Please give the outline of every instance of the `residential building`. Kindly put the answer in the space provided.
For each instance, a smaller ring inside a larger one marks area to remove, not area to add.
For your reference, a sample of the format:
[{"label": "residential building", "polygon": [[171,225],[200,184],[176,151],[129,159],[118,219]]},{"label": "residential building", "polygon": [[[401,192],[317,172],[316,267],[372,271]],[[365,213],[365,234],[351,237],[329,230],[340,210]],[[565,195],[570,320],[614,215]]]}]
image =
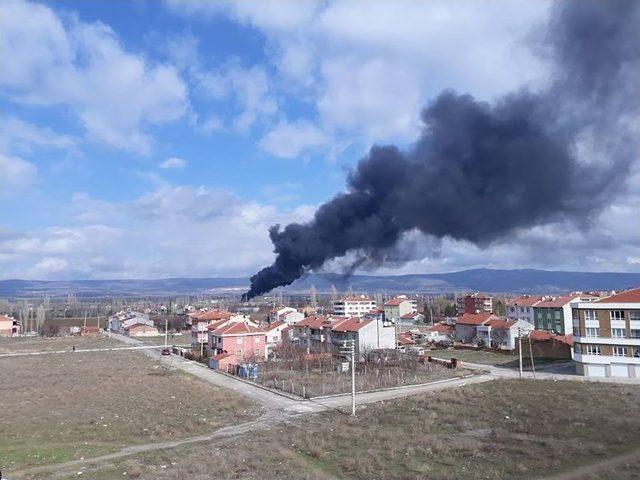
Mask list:
[{"label": "residential building", "polygon": [[345,340],[353,340],[355,345],[356,355],[363,355],[371,350],[380,349],[395,348],[396,344],[396,339],[395,326],[388,322],[378,319],[353,317],[351,318],[345,318],[334,321],[330,326],[325,327],[326,337],[326,341],[335,349],[344,343]]},{"label": "residential building", "polygon": [[408,332],[404,332],[402,333],[398,333],[396,341],[397,347],[398,348],[408,347],[412,346],[416,344],[416,341],[414,340],[412,335]]},{"label": "residential building", "polygon": [[593,301],[575,301],[571,303],[572,317],[574,358],[578,374],[595,377],[621,377],[640,378],[640,287]]},{"label": "residential building", "polygon": [[425,318],[423,314],[416,312],[406,314],[402,315],[400,319],[400,324],[411,325],[419,324],[424,322]]},{"label": "residential building", "polygon": [[493,297],[476,292],[469,294],[463,295],[456,298],[456,303],[458,315],[480,313],[493,313],[493,304],[492,306]]},{"label": "residential building", "polygon": [[359,352],[367,350],[383,348],[395,348],[395,326],[383,319],[383,315],[372,315],[366,318],[329,316],[308,317],[293,326],[292,341],[302,347],[317,351],[330,351],[345,340],[355,340],[356,348]]},{"label": "residential building", "polygon": [[151,325],[144,323],[135,323],[129,325],[124,328],[124,334],[131,336],[143,337],[150,336],[158,336],[159,332],[155,325]]},{"label": "residential building", "polygon": [[535,326],[534,317],[534,306],[538,304],[543,298],[539,296],[525,295],[521,295],[521,296],[511,299],[507,302],[506,309],[507,319],[516,321],[523,320]]},{"label": "residential building", "polygon": [[229,323],[236,322],[246,322],[255,327],[258,325],[242,315],[232,313],[227,311],[219,310],[209,310],[205,311],[195,312],[189,315],[191,323],[191,343],[193,347],[199,348],[201,344],[206,345],[209,341],[208,333],[211,329],[210,327],[218,328]]},{"label": "residential building", "polygon": [[423,336],[426,341],[434,343],[444,341],[452,341],[454,337],[455,331],[455,327],[444,323],[437,323],[428,328],[423,334]]},{"label": "residential building", "polygon": [[108,329],[113,332],[121,334],[125,334],[125,329],[129,326],[136,324],[146,324],[150,326],[154,326],[154,322],[149,319],[149,315],[141,312],[127,310],[129,311],[121,311],[109,317],[108,324]]},{"label": "residential building", "polygon": [[0,336],[9,337],[19,334],[21,331],[21,325],[15,318],[4,315],[0,315]]},{"label": "residential building", "polygon": [[417,312],[417,301],[413,299],[409,299],[406,295],[401,295],[387,301],[384,305],[384,313],[386,321],[399,322],[404,315],[412,314]]},{"label": "residential building", "polygon": [[475,343],[478,338],[478,334],[477,327],[486,325],[492,320],[498,320],[499,317],[490,313],[465,313],[458,318],[455,325],[455,339],[462,343]]},{"label": "residential building", "polygon": [[282,334],[283,330],[289,327],[288,323],[283,320],[279,320],[264,326],[261,328],[265,331],[266,337],[266,351],[267,357],[273,352],[274,348],[282,342]]},{"label": "residential building", "polygon": [[534,314],[534,325],[536,329],[550,331],[560,335],[570,334],[572,331],[572,316],[571,303],[579,301],[586,302],[597,300],[599,297],[592,294],[583,294],[579,292],[574,292],[569,294],[561,296],[548,296],[542,297],[541,301],[537,303],[533,306]]},{"label": "residential building", "polygon": [[532,324],[523,320],[511,320],[500,319],[496,320],[492,320],[485,326],[478,326],[479,337],[481,330],[486,331],[489,341],[486,346],[493,348],[512,351],[516,349],[519,337],[528,337],[529,333],[534,329]]},{"label": "residential building", "polygon": [[208,349],[212,356],[223,353],[234,354],[240,364],[246,361],[261,361],[266,359],[267,353],[266,344],[267,336],[265,331],[246,322],[246,320],[241,322],[231,322],[214,329],[210,330]]},{"label": "residential building", "polygon": [[363,295],[358,296],[348,296],[333,302],[333,314],[337,316],[356,317],[363,317],[372,310],[376,309],[376,305],[375,301]]},{"label": "residential building", "polygon": [[287,324],[292,325],[300,321],[305,317],[304,313],[300,312],[294,308],[290,307],[280,307],[272,309],[269,315],[269,323],[281,321],[285,321]]},{"label": "residential building", "polygon": [[237,357],[232,353],[221,353],[212,356],[209,360],[209,367],[215,370],[221,371],[229,373],[235,373],[238,364],[240,363]]},{"label": "residential building", "polygon": [[523,343],[523,350],[525,354],[531,354],[534,358],[557,359],[572,359],[573,335],[557,335],[547,331],[539,330],[534,330],[530,332],[528,339],[531,343],[530,348],[528,343]]}]

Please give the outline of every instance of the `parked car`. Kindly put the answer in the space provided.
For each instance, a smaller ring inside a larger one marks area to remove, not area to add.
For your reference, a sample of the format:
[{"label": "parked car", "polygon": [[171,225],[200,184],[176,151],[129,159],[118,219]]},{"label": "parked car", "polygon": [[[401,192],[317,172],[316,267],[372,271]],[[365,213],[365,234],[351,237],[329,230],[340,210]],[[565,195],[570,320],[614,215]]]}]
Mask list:
[{"label": "parked car", "polygon": [[412,346],[411,348],[410,346],[409,353],[411,354],[418,355],[422,355],[425,353],[425,349],[423,347],[419,346]]},{"label": "parked car", "polygon": [[167,356],[171,355],[171,349],[167,348],[163,348],[161,353],[163,356]]}]

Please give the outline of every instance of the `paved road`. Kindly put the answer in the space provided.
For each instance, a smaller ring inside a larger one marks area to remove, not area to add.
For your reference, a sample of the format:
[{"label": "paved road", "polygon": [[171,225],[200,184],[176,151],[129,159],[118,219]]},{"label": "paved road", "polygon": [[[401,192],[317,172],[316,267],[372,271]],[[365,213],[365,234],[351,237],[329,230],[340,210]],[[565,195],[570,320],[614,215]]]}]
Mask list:
[{"label": "paved road", "polygon": [[[587,377],[573,373],[563,373],[567,371],[567,364],[562,364],[559,366],[544,366],[541,370],[536,372],[535,379],[554,380],[561,380],[583,382],[598,382],[624,384],[640,384],[640,378],[602,377]],[[469,368],[488,371],[493,377],[502,378],[520,378],[519,370],[515,369],[482,364],[466,362],[460,362],[461,365]],[[535,374],[526,370],[523,374],[523,378],[533,379]]]}]

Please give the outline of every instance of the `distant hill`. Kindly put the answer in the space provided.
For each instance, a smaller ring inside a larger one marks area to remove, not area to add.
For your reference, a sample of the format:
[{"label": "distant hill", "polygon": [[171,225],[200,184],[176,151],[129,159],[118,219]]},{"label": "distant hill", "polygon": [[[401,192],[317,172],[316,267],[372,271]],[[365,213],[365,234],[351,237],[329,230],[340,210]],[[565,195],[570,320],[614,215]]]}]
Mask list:
[{"label": "distant hill", "polygon": [[[291,293],[307,292],[313,284],[319,292],[328,292],[333,284],[341,292],[351,287],[354,291],[417,292],[431,293],[472,291],[513,293],[554,293],[572,291],[623,289],[640,285],[640,273],[604,273],[549,271],[528,269],[510,270],[476,269],[450,273],[430,274],[416,274],[392,276],[356,275],[348,277],[333,273],[307,274],[285,290]],[[139,297],[184,295],[200,293],[239,294],[248,288],[249,280],[245,278],[177,278],[146,280],[85,280],[63,281],[9,280],[0,281],[0,297],[7,298],[39,297],[46,295],[61,297],[73,293],[82,297],[126,296]]]}]

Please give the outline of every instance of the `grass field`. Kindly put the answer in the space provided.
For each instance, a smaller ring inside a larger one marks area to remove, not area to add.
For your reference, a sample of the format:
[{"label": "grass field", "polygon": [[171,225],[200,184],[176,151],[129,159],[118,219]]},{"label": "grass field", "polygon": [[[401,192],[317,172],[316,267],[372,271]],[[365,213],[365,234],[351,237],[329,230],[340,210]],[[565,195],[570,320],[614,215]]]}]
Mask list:
[{"label": "grass field", "polygon": [[[216,388],[182,372],[171,370],[135,351],[55,354],[0,358],[0,403],[2,410],[0,421],[0,467],[5,475],[18,468],[53,463],[110,452],[126,446],[185,437],[213,431],[221,426],[240,422],[258,415],[258,409],[250,402],[227,391]],[[48,339],[3,339],[0,343],[0,352],[69,349],[74,345],[78,348],[93,348],[112,344],[123,345],[99,338],[65,338]]]},{"label": "grass field", "polygon": [[124,345],[120,342],[102,337],[87,337],[65,336],[63,337],[16,337],[10,338],[4,337],[0,337],[0,354],[11,353],[24,353],[40,351],[47,351],[72,350],[74,345],[77,348],[91,348],[120,347]]},{"label": "grass field", "polygon": [[[446,359],[456,358],[460,361],[488,365],[513,368],[519,368],[519,359],[518,355],[497,353],[481,350],[449,349],[445,350],[433,350],[427,353],[434,357]],[[535,365],[547,365],[554,360],[535,359]],[[526,352],[523,358],[523,365],[528,367],[532,364]]]},{"label": "grass field", "polygon": [[[292,479],[449,479],[463,480],[535,478],[570,471],[580,465],[599,462],[612,456],[640,447],[640,387],[592,383],[520,380],[499,380],[492,382],[366,406],[360,410],[356,419],[334,412],[302,417],[293,423],[220,442],[202,444],[123,459],[96,469],[87,469],[84,476],[97,480],[132,478],[148,480],[258,479],[267,478]],[[588,475],[584,478],[637,479],[639,460],[608,466],[605,474]],[[70,479],[78,473],[72,475],[56,477]]]}]

